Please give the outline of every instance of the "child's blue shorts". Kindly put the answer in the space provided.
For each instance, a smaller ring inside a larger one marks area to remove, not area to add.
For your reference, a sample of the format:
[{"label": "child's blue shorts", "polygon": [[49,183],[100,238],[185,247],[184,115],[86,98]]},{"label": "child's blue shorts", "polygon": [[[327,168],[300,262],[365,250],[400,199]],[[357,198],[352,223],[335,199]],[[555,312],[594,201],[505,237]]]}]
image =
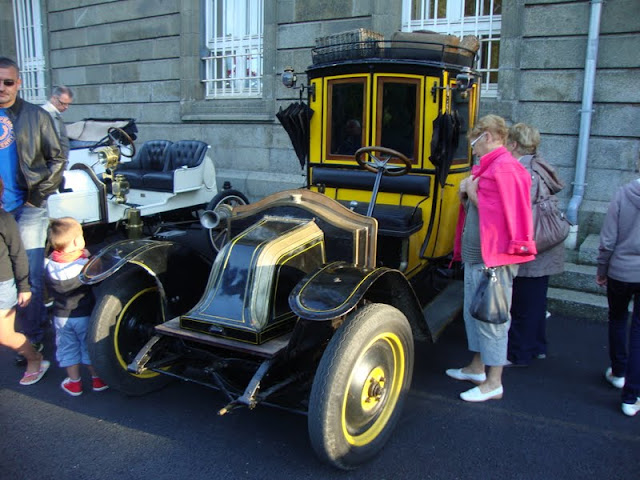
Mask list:
[{"label": "child's blue shorts", "polygon": [[91,365],[88,353],[86,339],[90,317],[86,317],[78,317],[66,318],[54,317],[54,322],[56,329],[56,356],[60,367],[66,367],[78,364]]}]

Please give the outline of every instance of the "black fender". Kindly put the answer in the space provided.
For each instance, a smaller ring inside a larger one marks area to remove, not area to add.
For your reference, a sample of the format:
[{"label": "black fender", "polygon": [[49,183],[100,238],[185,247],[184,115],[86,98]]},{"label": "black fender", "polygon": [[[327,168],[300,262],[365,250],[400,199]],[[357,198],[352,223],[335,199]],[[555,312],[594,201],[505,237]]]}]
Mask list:
[{"label": "black fender", "polygon": [[96,285],[115,275],[124,268],[139,268],[146,272],[155,282],[158,287],[162,301],[163,318],[169,319],[176,314],[182,313],[193,306],[201,296],[205,288],[211,267],[211,261],[190,247],[175,242],[141,239],[139,240],[122,240],[109,245],[93,256],[85,266],[80,276],[82,282],[89,285]]},{"label": "black fender", "polygon": [[299,282],[289,295],[289,305],[293,312],[301,318],[316,321],[332,320],[347,314],[352,310],[364,299],[377,303],[384,303],[394,306],[404,313],[411,325],[415,337],[419,339],[430,338],[430,334],[424,319],[419,301],[411,284],[400,271],[384,267],[368,269],[344,262],[338,261],[326,265],[308,275]]}]

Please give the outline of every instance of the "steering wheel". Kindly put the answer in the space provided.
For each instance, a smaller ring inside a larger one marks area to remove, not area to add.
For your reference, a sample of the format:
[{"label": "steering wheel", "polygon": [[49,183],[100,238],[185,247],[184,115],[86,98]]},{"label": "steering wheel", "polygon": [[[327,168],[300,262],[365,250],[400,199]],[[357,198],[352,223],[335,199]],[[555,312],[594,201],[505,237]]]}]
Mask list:
[{"label": "steering wheel", "polygon": [[[409,173],[412,167],[411,162],[405,155],[395,150],[389,148],[377,146],[371,146],[358,149],[355,154],[355,160],[364,169],[374,173],[382,172],[383,175],[394,176],[401,176]],[[389,161],[393,158],[396,158],[402,161],[404,165],[389,165]],[[365,153],[372,159],[367,161],[362,158]],[[382,155],[379,157],[373,154],[378,151]]]},{"label": "steering wheel", "polygon": [[107,131],[107,136],[110,141],[112,145],[115,145],[119,147],[122,156],[129,158],[133,157],[135,155],[136,149],[133,141],[127,132],[119,128],[115,127],[110,127]]}]

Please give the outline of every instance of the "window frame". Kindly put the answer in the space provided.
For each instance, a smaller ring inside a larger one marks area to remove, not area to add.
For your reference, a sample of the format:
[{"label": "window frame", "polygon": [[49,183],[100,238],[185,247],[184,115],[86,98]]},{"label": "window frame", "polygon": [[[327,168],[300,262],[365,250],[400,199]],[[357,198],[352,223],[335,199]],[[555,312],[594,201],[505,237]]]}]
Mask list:
[{"label": "window frame", "polygon": [[[411,31],[427,29],[440,33],[460,36],[467,35],[476,35],[480,41],[480,48],[477,55],[478,62],[486,61],[485,65],[479,64],[476,68],[483,76],[481,92],[483,96],[492,97],[497,96],[498,88],[499,54],[502,25],[502,14],[494,14],[490,13],[495,9],[495,1],[500,1],[500,9],[502,9],[502,0],[475,0],[476,12],[484,6],[488,6],[488,13],[482,15],[464,16],[464,6],[465,0],[419,0],[422,16],[418,19],[412,19],[412,0],[402,0],[402,31]],[[443,18],[436,13],[436,18],[428,18],[430,13],[437,12],[441,2],[446,5],[446,14]],[[494,53],[493,48],[497,43],[498,49],[498,60],[492,68]],[[492,78],[496,79],[492,82]]]},{"label": "window frame", "polygon": [[276,18],[276,0],[264,0],[263,9],[263,64],[262,93],[261,97],[235,97],[206,98],[206,89],[202,80],[204,76],[204,62],[201,58],[206,55],[206,21],[204,11],[206,3],[202,0],[183,0],[181,4],[181,15],[184,33],[181,37],[182,53],[180,60],[180,75],[181,93],[180,116],[182,122],[241,123],[272,123],[275,118],[275,75],[268,72],[275,72],[277,23]]},{"label": "window frame", "polygon": [[20,68],[20,75],[22,82],[19,95],[24,99],[35,104],[42,104],[47,101],[46,88],[46,63],[41,6],[39,0],[13,0],[14,27],[16,43],[16,60]]},{"label": "window frame", "polygon": [[[205,54],[202,58],[204,64],[202,81],[205,86],[205,99],[242,98],[261,98],[262,92],[264,37],[264,0],[204,0],[205,18]],[[225,17],[232,16],[234,25],[229,25],[226,18],[220,21],[219,16],[220,12]],[[238,67],[249,72],[242,76],[237,70]],[[250,83],[256,79],[257,87],[253,88]],[[249,83],[249,87],[245,89],[244,83]],[[236,32],[236,34],[226,33],[230,31]],[[257,56],[258,60],[252,59]]]},{"label": "window frame", "polygon": [[[418,76],[405,76],[401,77],[391,74],[377,74],[375,77],[375,92],[376,100],[375,109],[373,113],[375,122],[375,129],[372,136],[374,144],[382,146],[382,126],[384,107],[383,97],[385,84],[411,85],[415,87],[415,102],[414,122],[413,145],[413,156],[407,156],[413,166],[422,165],[422,146],[420,142],[421,137],[420,132],[423,127],[422,125],[424,89],[424,77]],[[392,160],[392,163],[402,163],[398,160]]]}]

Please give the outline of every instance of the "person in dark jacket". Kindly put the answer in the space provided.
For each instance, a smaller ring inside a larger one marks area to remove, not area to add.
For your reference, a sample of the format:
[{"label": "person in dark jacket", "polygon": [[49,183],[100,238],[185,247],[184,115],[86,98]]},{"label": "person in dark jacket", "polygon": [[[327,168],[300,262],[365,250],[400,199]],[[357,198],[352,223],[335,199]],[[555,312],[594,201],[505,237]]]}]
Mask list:
[{"label": "person in dark jacket", "polygon": [[[564,243],[560,243],[544,251],[538,250],[535,260],[520,265],[517,276],[514,280],[513,285],[511,313],[512,321],[509,331],[507,358],[511,366],[527,366],[535,358],[545,358],[547,353],[546,327],[547,295],[550,275],[558,274],[564,271],[565,252]],[[536,198],[544,198],[554,195],[562,189],[564,185],[551,165],[544,161],[537,152],[540,141],[540,135],[538,130],[524,123],[519,123],[510,127],[506,146],[527,170],[532,177],[531,194],[532,203]]]},{"label": "person in dark jacket", "polygon": [[[3,209],[0,201],[0,344],[20,352],[27,359],[27,368],[20,382],[21,385],[31,385],[40,381],[50,366],[49,362],[43,359],[42,354],[37,352],[23,334],[16,332],[14,328],[16,305],[23,307],[31,301],[31,293],[28,278],[28,264],[26,254],[20,238],[18,227],[13,217]],[[4,190],[2,179],[0,177],[0,199]]]},{"label": "person in dark jacket", "polygon": [[66,369],[68,377],[62,382],[61,387],[65,392],[73,396],[79,396],[83,392],[80,374],[80,364],[86,365],[91,373],[93,391],[101,391],[109,388],[98,376],[92,366],[88,353],[86,339],[90,316],[94,306],[94,298],[90,286],[81,283],[79,276],[90,255],[85,248],[85,243],[81,224],[70,216],[52,220],[49,229],[49,238],[53,251],[46,263],[46,285],[54,300],[54,322],[56,329],[56,356],[60,366]]},{"label": "person in dark jacket", "polygon": [[0,57],[0,116],[1,132],[0,145],[0,175],[5,185],[5,191],[2,199],[6,210],[13,215],[19,226],[22,240],[29,260],[29,275],[32,291],[32,299],[28,306],[17,311],[17,319],[20,329],[38,349],[42,348],[43,327],[46,313],[43,304],[43,274],[44,254],[48,222],[47,198],[57,190],[62,179],[65,161],[56,131],[50,116],[45,110],[18,97],[21,82],[19,68],[14,61],[6,57]]},{"label": "person in dark jacket", "polygon": [[[640,178],[620,188],[614,196],[610,204],[601,229],[596,281],[599,286],[606,286],[609,309],[609,344],[610,366],[605,372],[605,379],[616,388],[622,388],[622,412],[629,416],[635,416],[640,410],[640,216]],[[633,306],[630,330],[628,326],[628,310],[630,301]]]}]

